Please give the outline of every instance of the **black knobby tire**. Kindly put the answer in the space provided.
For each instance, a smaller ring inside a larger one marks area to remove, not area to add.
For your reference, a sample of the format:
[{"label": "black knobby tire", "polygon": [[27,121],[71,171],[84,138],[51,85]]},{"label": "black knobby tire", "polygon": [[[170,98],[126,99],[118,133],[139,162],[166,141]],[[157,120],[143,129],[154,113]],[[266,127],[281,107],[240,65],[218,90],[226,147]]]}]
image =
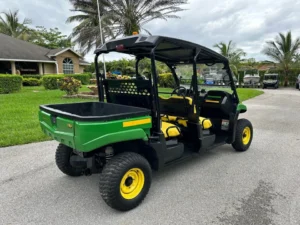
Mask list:
[{"label": "black knobby tire", "polygon": [[[150,165],[144,157],[139,154],[131,152],[125,152],[120,154],[113,157],[105,166],[100,176],[100,180],[99,187],[101,195],[106,204],[113,208],[117,210],[123,211],[127,211],[132,209],[136,207],[141,203],[148,193],[151,185],[152,173]],[[132,199],[126,199],[122,196],[121,191],[120,185],[123,177],[127,172],[134,168],[138,168],[143,172],[144,176],[144,184],[142,189],[137,196]]]},{"label": "black knobby tire", "polygon": [[70,163],[70,157],[71,157],[73,153],[73,149],[65,145],[61,144],[59,144],[57,148],[55,156],[57,168],[58,167],[64,174],[75,177],[80,176],[83,174],[83,170],[82,169],[74,168]]},{"label": "black knobby tire", "polygon": [[[232,143],[233,148],[237,151],[246,151],[250,147],[253,137],[253,127],[250,121],[246,119],[239,119],[237,122],[235,139],[234,143]],[[243,143],[243,139],[244,131],[246,127],[249,127],[251,136],[249,142],[246,144]]]}]

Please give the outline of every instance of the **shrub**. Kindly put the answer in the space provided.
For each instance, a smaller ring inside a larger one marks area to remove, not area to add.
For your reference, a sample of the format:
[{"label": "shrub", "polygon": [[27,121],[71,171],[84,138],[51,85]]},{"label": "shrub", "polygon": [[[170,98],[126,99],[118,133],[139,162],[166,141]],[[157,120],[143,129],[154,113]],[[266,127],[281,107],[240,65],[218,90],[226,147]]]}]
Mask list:
[{"label": "shrub", "polygon": [[172,75],[172,73],[166,73],[162,74],[159,74],[158,83],[160,87],[167,87],[174,88],[176,85],[174,78]]},{"label": "shrub", "polygon": [[69,75],[64,75],[67,77],[72,77],[78,80],[80,80],[83,85],[86,85],[90,83],[90,75],[88,74],[71,74]]},{"label": "shrub", "polygon": [[73,95],[78,93],[79,89],[81,86],[81,81],[69,76],[57,81],[59,89],[66,92],[68,96],[69,95]]},{"label": "shrub", "polygon": [[40,86],[42,82],[42,81],[36,78],[23,78],[23,86]]},{"label": "shrub", "polygon": [[149,80],[151,74],[150,71],[151,70],[148,70],[147,68],[142,71],[142,75],[146,76]]},{"label": "shrub", "polygon": [[44,81],[42,82],[44,87],[46,88],[44,89],[55,90],[53,89],[58,89],[58,85],[57,84],[58,80],[60,80],[64,78],[64,75],[47,75],[43,76],[42,80]]},{"label": "shrub", "polygon": [[135,69],[135,68],[131,66],[127,66],[125,69],[125,73],[129,75],[133,75],[136,74]]},{"label": "shrub", "polygon": [[124,75],[118,76],[113,75],[111,76],[107,79],[111,79],[126,80],[131,79],[131,77],[127,75]]},{"label": "shrub", "polygon": [[59,80],[65,77],[72,77],[76,79],[81,81],[81,84],[86,85],[90,83],[90,74],[86,73],[87,74],[76,74],[58,75],[55,74],[51,75],[46,75],[42,76],[43,82],[43,86],[44,84],[45,89],[53,90],[54,89],[58,89],[57,82],[57,80]]},{"label": "shrub", "polygon": [[22,75],[23,78],[34,78],[40,80],[42,77],[42,75],[37,75],[31,74],[33,75]]},{"label": "shrub", "polygon": [[0,94],[4,94],[16,92],[21,90],[22,84],[22,77],[18,75],[0,75]]},{"label": "shrub", "polygon": [[[117,75],[114,75],[110,73],[107,73],[106,78],[107,79],[117,79]],[[95,81],[95,83],[96,83],[96,82]]]}]

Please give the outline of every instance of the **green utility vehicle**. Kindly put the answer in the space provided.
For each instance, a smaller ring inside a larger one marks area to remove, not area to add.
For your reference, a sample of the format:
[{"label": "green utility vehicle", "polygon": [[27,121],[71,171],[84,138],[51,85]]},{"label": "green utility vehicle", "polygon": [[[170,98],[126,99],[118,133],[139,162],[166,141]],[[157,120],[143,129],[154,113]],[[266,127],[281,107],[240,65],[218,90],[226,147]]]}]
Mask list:
[{"label": "green utility vehicle", "polygon": [[[56,151],[56,164],[61,171],[70,176],[79,176],[100,173],[100,192],[103,199],[110,207],[123,211],[129,210],[139,205],[146,196],[150,188],[152,171],[158,170],[192,157],[203,151],[222,145],[231,144],[236,151],[246,151],[252,142],[253,132],[252,124],[247,119],[239,119],[239,115],[247,111],[246,106],[240,103],[232,73],[230,69],[228,59],[213,51],[197,44],[169,37],[134,35],[118,39],[111,40],[97,48],[95,52],[95,61],[99,101],[82,103],[41,105],[39,114],[40,124],[45,134],[60,142]],[[107,79],[99,72],[98,61],[99,55],[111,52],[118,52],[136,56],[136,79],[121,80],[113,79]],[[223,78],[223,82],[228,86],[218,87],[201,85],[201,92],[199,89],[197,71],[198,65],[207,66],[219,65],[226,73]],[[174,90],[169,92],[159,92],[158,83],[159,78],[156,68],[156,61],[164,62],[172,73],[175,85]],[[176,73],[176,67],[182,65],[191,65],[191,85],[180,86],[180,81]],[[148,79],[141,79],[139,72],[139,61],[148,57],[151,61],[151,73]]]}]

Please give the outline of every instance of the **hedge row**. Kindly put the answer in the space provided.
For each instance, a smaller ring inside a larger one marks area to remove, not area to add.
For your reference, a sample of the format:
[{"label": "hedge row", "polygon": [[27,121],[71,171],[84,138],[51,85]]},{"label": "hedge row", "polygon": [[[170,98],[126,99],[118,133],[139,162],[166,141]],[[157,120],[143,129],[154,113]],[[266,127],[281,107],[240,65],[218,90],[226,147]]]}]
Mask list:
[{"label": "hedge row", "polygon": [[40,80],[42,77],[42,75],[22,75],[23,78],[34,78]]},{"label": "hedge row", "polygon": [[70,74],[66,75],[44,75],[42,78],[45,89],[53,90],[54,89],[58,89],[57,81],[65,77],[72,77],[78,80],[80,80],[83,85],[89,84],[90,82],[90,74]]},{"label": "hedge row", "polygon": [[23,78],[23,86],[40,86],[42,83],[43,82],[39,79],[35,78]]},{"label": "hedge row", "polygon": [[64,78],[64,75],[44,75],[42,79],[43,85],[45,88],[46,89],[51,90],[58,89],[58,86],[57,81]]},{"label": "hedge row", "polygon": [[20,91],[22,86],[22,77],[18,75],[0,75],[0,94],[6,94]]}]

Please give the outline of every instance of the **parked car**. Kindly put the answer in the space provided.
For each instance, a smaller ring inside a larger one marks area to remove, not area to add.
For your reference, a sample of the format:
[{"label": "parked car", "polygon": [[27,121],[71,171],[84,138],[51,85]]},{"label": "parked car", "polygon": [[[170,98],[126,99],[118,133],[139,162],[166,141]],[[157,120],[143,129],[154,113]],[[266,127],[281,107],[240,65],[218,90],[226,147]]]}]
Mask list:
[{"label": "parked car", "polygon": [[263,89],[269,87],[274,87],[276,90],[279,86],[279,75],[277,74],[265,74],[264,76],[263,85]]},{"label": "parked car", "polygon": [[300,85],[300,74],[299,74],[296,80],[296,89],[299,89],[300,91],[299,83]]},{"label": "parked car", "polygon": [[250,75],[251,74],[246,74],[243,79],[242,87],[250,87],[254,88],[255,87],[259,88],[260,86],[260,76],[258,74]]},{"label": "parked car", "polygon": [[205,80],[205,84],[208,85],[214,85],[215,81],[214,83],[214,78],[206,78]]}]

